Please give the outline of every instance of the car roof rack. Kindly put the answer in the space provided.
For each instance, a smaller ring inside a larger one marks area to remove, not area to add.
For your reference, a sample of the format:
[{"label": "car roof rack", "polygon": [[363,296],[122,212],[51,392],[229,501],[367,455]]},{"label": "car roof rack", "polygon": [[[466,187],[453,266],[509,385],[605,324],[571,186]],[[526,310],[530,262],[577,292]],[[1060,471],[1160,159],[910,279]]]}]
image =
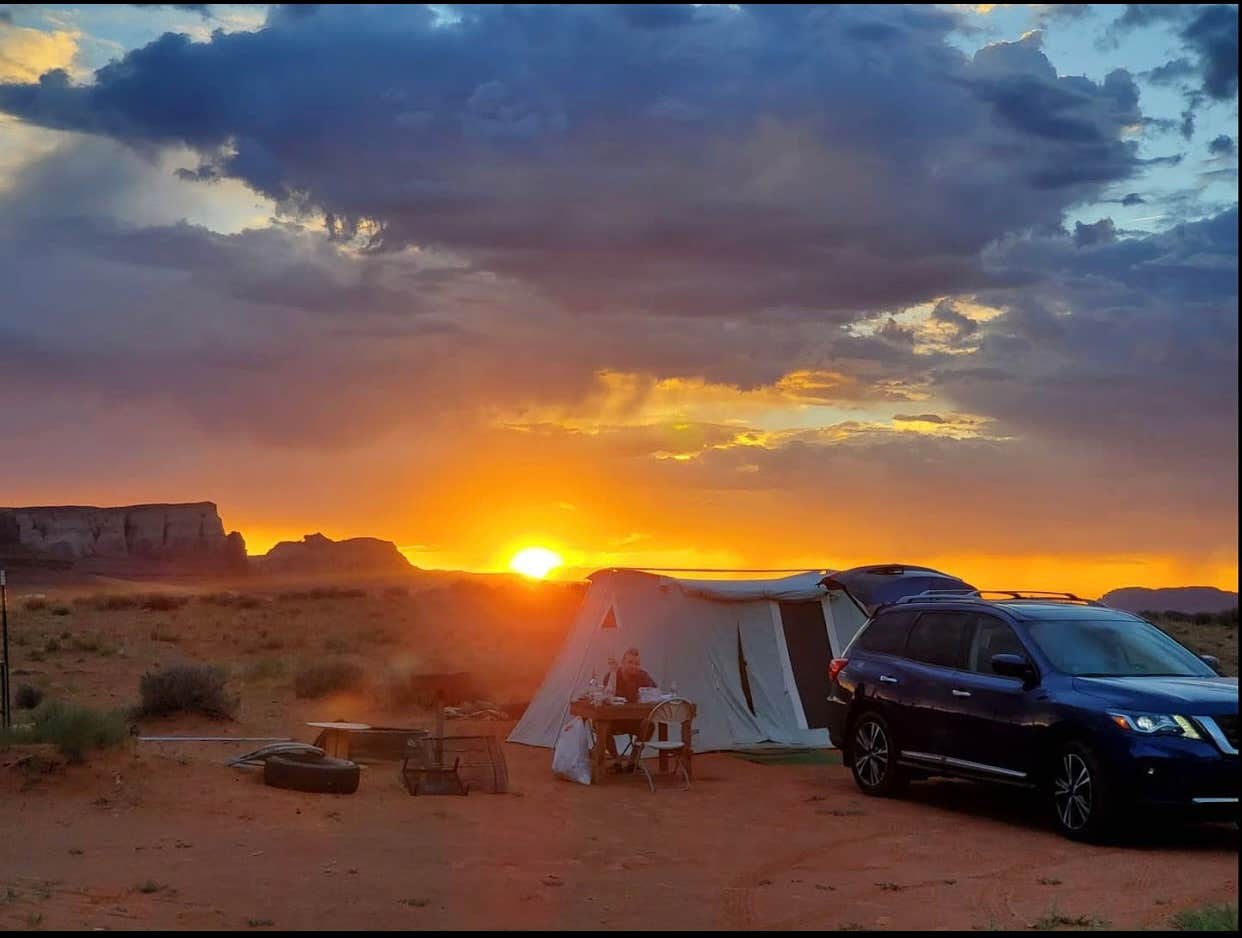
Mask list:
[{"label": "car roof rack", "polygon": [[960,590],[939,589],[927,591],[898,599],[893,604],[901,604],[923,602],[999,602],[1022,601],[1076,604],[1098,606],[1099,602],[1083,598],[1068,592],[1020,590],[980,590],[976,589]]},{"label": "car roof rack", "polygon": [[1027,590],[981,590],[979,594],[988,594],[1004,596],[1009,600],[1026,600],[1042,602],[1059,602],[1089,605],[1101,605],[1098,601],[1087,599],[1070,592],[1041,591]]}]

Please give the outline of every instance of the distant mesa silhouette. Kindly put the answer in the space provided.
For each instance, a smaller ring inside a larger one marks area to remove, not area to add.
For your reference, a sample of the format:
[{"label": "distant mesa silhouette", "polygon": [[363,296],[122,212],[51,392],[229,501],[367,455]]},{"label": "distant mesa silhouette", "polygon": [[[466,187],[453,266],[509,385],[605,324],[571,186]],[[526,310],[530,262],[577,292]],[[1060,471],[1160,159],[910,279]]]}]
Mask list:
[{"label": "distant mesa silhouette", "polygon": [[10,565],[28,565],[104,574],[206,572],[230,572],[246,570],[247,558],[243,536],[235,531],[227,534],[214,502],[147,504],[107,508],[91,506],[44,506],[0,508],[0,561]]},{"label": "distant mesa silhouette", "polygon": [[1188,614],[1224,612],[1238,607],[1238,593],[1212,587],[1192,586],[1186,587],[1151,589],[1139,587],[1130,587],[1112,590],[1101,598],[1101,602],[1111,607],[1137,613],[1147,611],[1157,612],[1174,611]]},{"label": "distant mesa silhouette", "polygon": [[320,533],[306,534],[301,541],[285,541],[277,544],[262,557],[252,558],[259,571],[275,573],[398,573],[412,571],[412,566],[392,542],[370,537],[358,537],[335,541]]}]

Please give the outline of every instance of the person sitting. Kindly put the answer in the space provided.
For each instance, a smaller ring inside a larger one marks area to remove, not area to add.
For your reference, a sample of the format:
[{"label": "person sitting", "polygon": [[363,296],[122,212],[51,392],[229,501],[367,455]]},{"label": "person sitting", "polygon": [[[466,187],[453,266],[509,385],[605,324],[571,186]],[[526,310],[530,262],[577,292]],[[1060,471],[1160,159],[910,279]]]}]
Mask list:
[{"label": "person sitting", "polygon": [[[657,687],[656,681],[641,666],[640,654],[638,648],[632,647],[625,652],[619,667],[614,657],[608,660],[609,672],[605,685],[618,697],[623,697],[630,703],[638,702],[640,689],[644,687]],[[612,722],[608,737],[605,742],[607,751],[614,759],[619,757],[615,742],[615,735],[619,734],[638,735],[641,720],[625,720]]]}]

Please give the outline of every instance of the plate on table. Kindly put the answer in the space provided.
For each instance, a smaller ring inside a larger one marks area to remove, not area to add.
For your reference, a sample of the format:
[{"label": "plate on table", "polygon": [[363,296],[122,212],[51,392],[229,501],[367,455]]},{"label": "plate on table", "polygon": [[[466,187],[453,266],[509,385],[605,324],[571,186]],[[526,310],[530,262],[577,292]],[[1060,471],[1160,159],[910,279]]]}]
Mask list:
[{"label": "plate on table", "polygon": [[629,702],[628,701],[627,698],[615,696],[608,699],[607,703],[614,705],[623,705]]}]

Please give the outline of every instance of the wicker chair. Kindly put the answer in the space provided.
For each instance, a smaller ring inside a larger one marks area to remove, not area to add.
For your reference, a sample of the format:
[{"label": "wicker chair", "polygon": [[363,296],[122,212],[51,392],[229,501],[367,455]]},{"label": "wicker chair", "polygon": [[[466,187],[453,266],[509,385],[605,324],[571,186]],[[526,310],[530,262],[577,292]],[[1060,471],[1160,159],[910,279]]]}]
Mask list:
[{"label": "wicker chair", "polygon": [[657,791],[652,776],[642,762],[644,755],[656,756],[675,753],[677,759],[672,772],[680,773],[685,783],[683,790],[690,789],[690,778],[687,766],[687,759],[692,742],[690,734],[677,741],[659,739],[659,727],[675,726],[680,735],[683,724],[691,719],[692,710],[689,702],[680,698],[673,698],[656,704],[641,724],[638,735],[632,739],[632,762],[644,775],[652,792]]}]

